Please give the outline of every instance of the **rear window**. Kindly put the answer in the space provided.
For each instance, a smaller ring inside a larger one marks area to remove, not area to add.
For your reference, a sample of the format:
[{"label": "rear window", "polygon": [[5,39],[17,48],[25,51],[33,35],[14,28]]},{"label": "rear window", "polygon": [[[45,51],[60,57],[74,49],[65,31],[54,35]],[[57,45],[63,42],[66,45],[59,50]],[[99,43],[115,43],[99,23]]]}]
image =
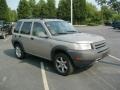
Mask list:
[{"label": "rear window", "polygon": [[24,23],[21,29],[21,34],[24,34],[29,35],[30,33],[32,22],[24,22]]},{"label": "rear window", "polygon": [[23,23],[19,21],[18,23],[17,21],[17,24],[14,30],[15,33],[18,33],[21,25]]}]

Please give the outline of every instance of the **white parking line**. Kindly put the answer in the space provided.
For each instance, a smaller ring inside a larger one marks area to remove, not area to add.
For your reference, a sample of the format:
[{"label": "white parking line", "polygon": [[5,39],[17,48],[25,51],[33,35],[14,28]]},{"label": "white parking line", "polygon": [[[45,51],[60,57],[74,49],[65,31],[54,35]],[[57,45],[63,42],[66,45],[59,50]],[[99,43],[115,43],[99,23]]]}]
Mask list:
[{"label": "white parking line", "polygon": [[119,61],[120,61],[120,59],[112,55],[107,55],[110,57]]},{"label": "white parking line", "polygon": [[7,78],[5,75],[2,79],[2,81],[0,83],[1,86],[5,81],[6,83]]},{"label": "white parking line", "polygon": [[46,75],[45,71],[44,64],[43,62],[39,63],[41,64],[41,69],[43,81],[44,86],[44,90],[49,90],[49,88]]}]

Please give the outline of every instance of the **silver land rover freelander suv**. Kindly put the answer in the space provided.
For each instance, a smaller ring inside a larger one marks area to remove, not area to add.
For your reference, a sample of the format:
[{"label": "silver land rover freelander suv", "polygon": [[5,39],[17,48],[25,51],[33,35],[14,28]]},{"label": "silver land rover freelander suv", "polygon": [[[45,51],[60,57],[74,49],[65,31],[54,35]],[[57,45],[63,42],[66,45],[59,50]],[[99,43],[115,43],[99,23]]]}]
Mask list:
[{"label": "silver land rover freelander suv", "polygon": [[31,54],[36,56],[41,57],[48,60],[53,61],[56,71],[60,74],[65,76],[70,74],[74,71],[75,67],[80,67],[83,65],[90,65],[94,63],[95,61],[104,57],[109,53],[109,49],[104,38],[101,36],[91,34],[83,33],[78,32],[72,25],[63,20],[57,19],[23,19],[18,21],[16,26],[13,32],[12,41],[12,43],[15,49],[15,53],[17,57],[17,58],[22,59],[24,58],[26,53]]}]

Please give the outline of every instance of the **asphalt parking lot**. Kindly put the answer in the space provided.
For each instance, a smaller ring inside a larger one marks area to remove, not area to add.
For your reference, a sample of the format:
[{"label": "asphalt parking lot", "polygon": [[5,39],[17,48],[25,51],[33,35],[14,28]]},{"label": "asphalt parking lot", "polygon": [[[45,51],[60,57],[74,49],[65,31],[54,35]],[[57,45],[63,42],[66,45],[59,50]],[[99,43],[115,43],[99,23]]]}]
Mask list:
[{"label": "asphalt parking lot", "polygon": [[95,63],[92,67],[82,68],[78,70],[73,74],[65,77],[65,76],[58,75],[55,71],[53,66],[52,63],[46,61],[40,58],[35,57],[30,55],[27,55],[27,56],[24,60],[20,60],[16,58],[14,54],[14,50],[11,44],[11,36],[10,36],[3,40],[4,39],[0,39],[0,90],[120,90],[120,34],[119,30],[113,30],[113,28],[112,27],[100,26],[95,26],[91,27],[85,26],[81,26],[79,27],[75,27],[81,32],[83,32],[95,34],[104,36],[106,38],[111,50],[111,51],[110,55],[100,61]]}]

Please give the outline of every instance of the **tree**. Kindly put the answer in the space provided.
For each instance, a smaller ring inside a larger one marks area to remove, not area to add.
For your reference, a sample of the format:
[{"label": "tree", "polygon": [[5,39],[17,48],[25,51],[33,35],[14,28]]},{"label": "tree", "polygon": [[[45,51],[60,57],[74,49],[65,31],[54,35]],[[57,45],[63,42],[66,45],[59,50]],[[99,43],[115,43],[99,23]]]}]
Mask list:
[{"label": "tree", "polygon": [[36,4],[33,10],[33,17],[37,17],[35,18],[39,17],[40,11],[40,9],[39,4]]},{"label": "tree", "polygon": [[107,4],[107,0],[95,0],[98,4],[98,5],[102,6],[106,4]]},{"label": "tree", "polygon": [[97,10],[96,6],[95,6],[90,3],[86,3],[86,23],[88,24],[92,23],[97,24],[101,23],[101,15],[99,11]]},{"label": "tree", "polygon": [[[107,5],[108,1],[106,0],[95,0],[98,4],[99,5],[101,6],[101,10],[103,6]],[[102,24],[104,21],[104,17],[102,9],[101,12]]]},{"label": "tree", "polygon": [[29,0],[29,4],[32,16],[33,18],[34,16],[35,11],[34,13],[34,11],[36,3],[35,0]]},{"label": "tree", "polygon": [[112,20],[115,21],[120,21],[120,14],[116,14],[114,13],[112,17]]},{"label": "tree", "polygon": [[101,11],[102,9],[103,15],[103,19],[106,20],[111,20],[112,18],[113,11],[107,6],[102,6]]},{"label": "tree", "polygon": [[57,17],[63,19],[67,21],[70,21],[70,0],[60,0],[57,11]]},{"label": "tree", "polygon": [[31,9],[30,8],[29,3],[25,0],[20,0],[19,5],[17,10],[18,14],[18,17],[19,19],[32,17]]},{"label": "tree", "polygon": [[74,20],[75,24],[81,24],[79,23],[83,24],[85,22],[86,14],[86,0],[74,0],[73,3],[73,8],[74,16]]},{"label": "tree", "polygon": [[[73,13],[74,23],[77,24],[83,24],[85,22],[86,14],[86,0],[74,0],[73,3]],[[71,8],[70,9],[71,5],[70,7],[71,3],[71,0],[60,0],[57,11],[57,14],[58,18],[61,18],[65,20],[70,21],[70,17],[71,13],[70,14]]]},{"label": "tree", "polygon": [[39,5],[37,3],[33,9],[33,17],[39,17],[39,11],[40,13],[39,9]]},{"label": "tree", "polygon": [[55,17],[56,15],[56,9],[55,4],[55,0],[47,0],[47,8],[48,12],[47,10],[48,14],[48,17]]},{"label": "tree", "polygon": [[120,1],[118,0],[96,0],[96,1],[98,4],[99,5],[102,7],[102,6],[107,5],[111,8],[119,13],[120,13]]},{"label": "tree", "polygon": [[6,2],[6,0],[0,0],[0,20],[4,20],[8,21],[8,17],[9,19],[8,14],[8,6]]},{"label": "tree", "polygon": [[8,8],[8,20],[9,22],[13,22],[17,20],[17,14],[15,10],[10,10],[12,9]]},{"label": "tree", "polygon": [[44,17],[45,19],[47,16],[47,5],[45,1],[44,0],[40,0],[38,3],[38,7],[39,9],[38,8],[39,12],[38,14],[40,14],[38,16],[42,18]]},{"label": "tree", "polygon": [[120,12],[120,1],[116,0],[109,0],[108,3],[109,6],[119,14]]}]

